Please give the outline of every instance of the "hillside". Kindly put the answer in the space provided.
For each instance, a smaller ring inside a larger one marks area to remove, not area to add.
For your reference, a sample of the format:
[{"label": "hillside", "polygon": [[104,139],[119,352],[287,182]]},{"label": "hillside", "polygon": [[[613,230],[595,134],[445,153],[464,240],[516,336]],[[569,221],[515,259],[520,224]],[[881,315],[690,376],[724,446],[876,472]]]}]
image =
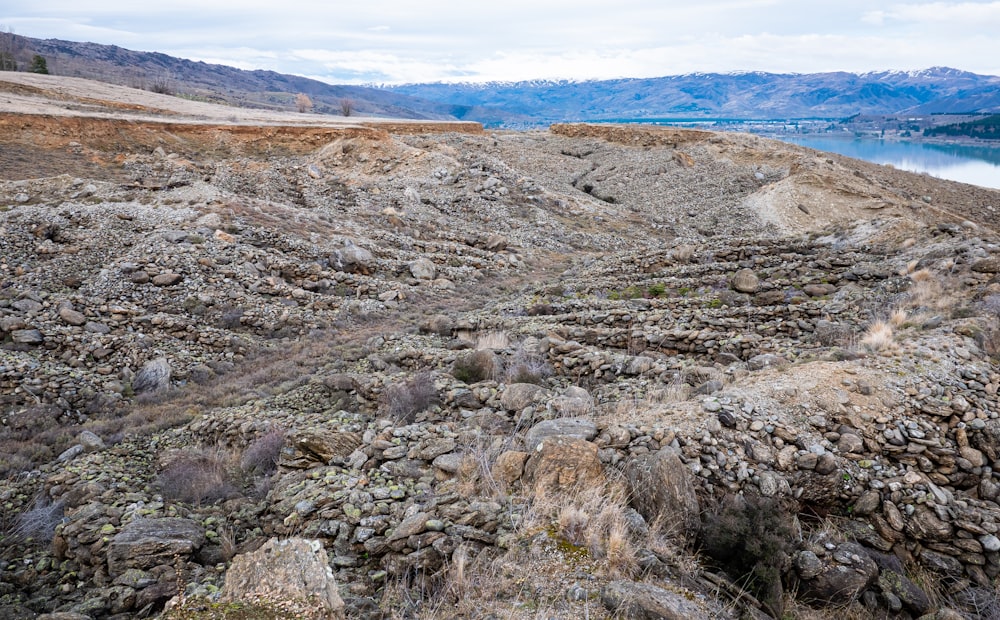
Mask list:
[{"label": "hillside", "polygon": [[[289,111],[295,110],[295,94],[304,93],[313,100],[315,113],[342,115],[343,101],[349,101],[354,115],[417,119],[456,120],[469,113],[471,108],[433,102],[382,90],[357,86],[333,85],[303,77],[260,70],[249,71],[227,66],[187,60],[160,53],[135,51],[114,46],[52,39],[45,40],[0,32],[0,49],[13,49],[20,69],[25,71],[33,54],[43,55],[52,74],[90,79],[147,90],[167,92],[189,98],[244,107]],[[494,114],[488,110],[475,110],[477,116],[489,118]]]},{"label": "hillside", "polygon": [[1000,115],[993,115],[978,120],[952,124],[929,128],[924,131],[925,136],[966,137],[986,140],[1000,140]]},{"label": "hillside", "polygon": [[[463,106],[486,106],[510,111],[538,121],[645,119],[671,117],[754,118],[841,118],[859,114],[918,114],[1000,111],[1000,78],[969,73],[947,68],[936,68],[917,72],[774,74],[759,72],[720,74],[701,73],[657,78],[570,82],[547,82],[543,81],[487,84],[415,84],[387,87],[392,92]],[[480,120],[472,113],[469,120]]]},{"label": "hillside", "polygon": [[741,134],[614,125],[556,125],[544,131],[484,133],[477,124],[360,119],[242,110],[65,77],[0,74],[0,603],[0,619],[257,618],[984,618],[999,614],[996,579],[1000,574],[1000,241],[996,228],[999,193]]}]

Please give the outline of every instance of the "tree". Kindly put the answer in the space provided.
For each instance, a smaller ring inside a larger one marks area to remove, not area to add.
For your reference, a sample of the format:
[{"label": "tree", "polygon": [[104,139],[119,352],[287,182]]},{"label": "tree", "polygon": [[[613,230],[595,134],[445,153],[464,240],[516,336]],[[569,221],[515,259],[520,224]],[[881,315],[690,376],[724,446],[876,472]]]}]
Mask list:
[{"label": "tree", "polygon": [[33,55],[30,72],[34,73],[43,74],[49,74],[46,59],[40,55]]},{"label": "tree", "polygon": [[19,50],[19,44],[17,35],[8,27],[0,27],[0,71],[17,71],[16,55]]},{"label": "tree", "polygon": [[313,105],[312,101],[305,93],[300,93],[296,96],[295,101],[298,112],[305,113],[312,109]]},{"label": "tree", "polygon": [[340,101],[340,106],[342,115],[346,117],[351,116],[353,112],[353,102],[350,98],[345,98]]}]

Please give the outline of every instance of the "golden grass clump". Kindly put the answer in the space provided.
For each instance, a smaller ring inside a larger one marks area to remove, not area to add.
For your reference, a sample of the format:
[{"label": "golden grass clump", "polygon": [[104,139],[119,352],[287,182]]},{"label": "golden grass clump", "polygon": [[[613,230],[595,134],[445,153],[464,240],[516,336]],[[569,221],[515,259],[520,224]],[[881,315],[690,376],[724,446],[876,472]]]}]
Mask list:
[{"label": "golden grass clump", "polygon": [[889,322],[883,321],[875,321],[870,325],[861,339],[860,344],[867,350],[871,352],[878,352],[886,350],[894,346],[894,331],[892,326]]}]

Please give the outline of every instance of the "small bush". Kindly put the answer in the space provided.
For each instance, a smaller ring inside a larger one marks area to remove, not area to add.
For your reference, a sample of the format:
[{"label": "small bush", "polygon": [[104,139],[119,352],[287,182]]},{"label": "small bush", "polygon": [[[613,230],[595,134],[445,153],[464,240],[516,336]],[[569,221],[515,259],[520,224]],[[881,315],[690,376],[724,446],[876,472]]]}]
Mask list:
[{"label": "small bush", "polygon": [[431,375],[427,372],[423,372],[416,375],[408,381],[387,386],[383,392],[381,400],[382,407],[386,414],[397,424],[410,424],[415,420],[416,414],[426,409],[437,402],[438,394]]},{"label": "small bush", "polygon": [[478,350],[458,357],[454,362],[451,373],[458,380],[468,384],[476,383],[486,380],[492,380],[500,376],[502,366],[495,353],[489,350]]},{"label": "small bush", "polygon": [[284,433],[277,429],[273,429],[268,432],[247,446],[241,457],[240,466],[244,474],[252,476],[269,476],[276,471],[278,462],[285,440]]},{"label": "small bush", "polygon": [[779,501],[773,498],[733,496],[716,510],[705,513],[700,534],[700,550],[717,563],[721,569],[757,597],[775,617],[782,617],[782,575],[789,565],[791,553],[794,549],[794,532],[791,515],[784,509]]},{"label": "small bush", "polygon": [[46,497],[40,497],[35,502],[34,507],[20,514],[15,520],[13,525],[7,533],[7,536],[11,542],[22,543],[48,544],[53,538],[56,527],[62,519],[64,506],[62,502],[53,502]]},{"label": "small bush", "polygon": [[553,368],[543,356],[527,352],[524,348],[519,348],[510,362],[505,374],[505,380],[509,383],[531,383],[540,385],[554,373]]},{"label": "small bush", "polygon": [[235,485],[230,481],[226,458],[220,454],[207,451],[193,450],[179,455],[169,462],[159,476],[156,483],[165,499],[196,505],[219,502],[239,495]]}]

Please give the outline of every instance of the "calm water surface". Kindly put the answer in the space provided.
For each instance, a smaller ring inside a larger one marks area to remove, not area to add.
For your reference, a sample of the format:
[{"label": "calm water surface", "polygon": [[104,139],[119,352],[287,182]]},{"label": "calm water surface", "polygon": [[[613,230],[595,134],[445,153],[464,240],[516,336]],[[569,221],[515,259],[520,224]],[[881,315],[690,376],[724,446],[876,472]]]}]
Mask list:
[{"label": "calm water surface", "polygon": [[993,147],[933,144],[918,142],[903,142],[816,135],[808,136],[775,136],[782,140],[811,148],[835,153],[879,164],[890,164],[898,169],[921,173],[927,173],[935,177],[1000,189],[1000,145]]}]

